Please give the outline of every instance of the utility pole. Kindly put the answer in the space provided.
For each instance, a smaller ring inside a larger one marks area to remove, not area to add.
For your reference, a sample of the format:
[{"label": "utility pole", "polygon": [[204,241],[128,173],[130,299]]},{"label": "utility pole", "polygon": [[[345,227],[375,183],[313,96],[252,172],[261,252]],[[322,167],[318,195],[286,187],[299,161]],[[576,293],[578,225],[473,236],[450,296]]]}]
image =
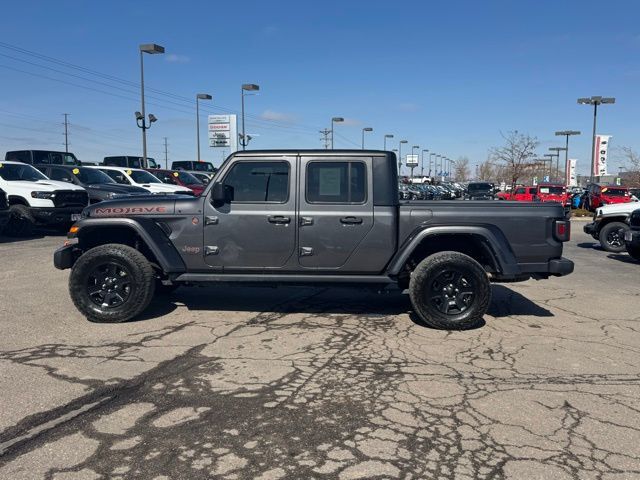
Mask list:
[{"label": "utility pole", "polygon": [[320,133],[324,136],[320,140],[324,142],[324,147],[325,149],[329,149],[330,144],[330,140],[329,135],[333,132],[329,129],[325,128],[325,129],[320,131]]},{"label": "utility pole", "polygon": [[69,114],[68,113],[64,113],[64,126],[65,146],[65,152],[68,153],[68,145],[69,147],[68,138],[68,118]]},{"label": "utility pole", "polygon": [[164,146],[165,164],[165,169],[169,170],[168,169],[168,150],[167,137],[163,137],[164,142]]}]

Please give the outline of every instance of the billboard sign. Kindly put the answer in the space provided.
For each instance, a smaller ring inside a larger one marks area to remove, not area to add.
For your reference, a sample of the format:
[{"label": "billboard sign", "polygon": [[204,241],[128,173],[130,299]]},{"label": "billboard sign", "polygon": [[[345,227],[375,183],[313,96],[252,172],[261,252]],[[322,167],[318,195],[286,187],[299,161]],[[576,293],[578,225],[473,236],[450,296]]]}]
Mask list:
[{"label": "billboard sign", "polygon": [[577,178],[576,171],[577,159],[568,159],[565,168],[565,181],[566,185],[571,187],[573,186],[577,186]]},{"label": "billboard sign", "polygon": [[418,161],[419,156],[417,155],[406,155],[405,158],[407,167],[414,167],[418,166],[419,162]]},{"label": "billboard sign", "polygon": [[607,162],[609,142],[612,135],[595,135],[595,159],[593,175],[597,177],[607,175]]},{"label": "billboard sign", "polygon": [[209,146],[216,148],[229,148],[231,153],[236,152],[238,148],[237,117],[234,113],[230,115],[208,115],[208,130]]}]

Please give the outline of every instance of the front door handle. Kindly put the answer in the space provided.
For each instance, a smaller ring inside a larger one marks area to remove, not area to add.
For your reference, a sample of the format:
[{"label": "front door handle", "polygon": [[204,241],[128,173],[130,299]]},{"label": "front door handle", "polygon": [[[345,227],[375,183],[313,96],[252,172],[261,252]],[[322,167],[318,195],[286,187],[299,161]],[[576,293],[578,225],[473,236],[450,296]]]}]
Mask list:
[{"label": "front door handle", "polygon": [[349,225],[361,224],[363,223],[363,219],[359,217],[349,216],[348,217],[344,217],[340,218],[340,222],[344,224]]},{"label": "front door handle", "polygon": [[268,220],[270,223],[279,224],[288,224],[291,222],[291,218],[279,215],[275,216],[268,216]]}]

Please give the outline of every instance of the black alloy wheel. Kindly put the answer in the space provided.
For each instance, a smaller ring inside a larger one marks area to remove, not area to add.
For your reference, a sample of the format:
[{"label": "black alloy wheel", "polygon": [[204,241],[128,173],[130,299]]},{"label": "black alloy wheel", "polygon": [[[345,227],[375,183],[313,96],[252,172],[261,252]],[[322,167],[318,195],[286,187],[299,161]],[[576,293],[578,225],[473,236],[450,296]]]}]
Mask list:
[{"label": "black alloy wheel", "polygon": [[93,303],[104,309],[115,308],[119,307],[125,303],[131,294],[131,274],[125,266],[113,261],[109,261],[102,264],[96,265],[92,272],[87,276],[87,294]]}]

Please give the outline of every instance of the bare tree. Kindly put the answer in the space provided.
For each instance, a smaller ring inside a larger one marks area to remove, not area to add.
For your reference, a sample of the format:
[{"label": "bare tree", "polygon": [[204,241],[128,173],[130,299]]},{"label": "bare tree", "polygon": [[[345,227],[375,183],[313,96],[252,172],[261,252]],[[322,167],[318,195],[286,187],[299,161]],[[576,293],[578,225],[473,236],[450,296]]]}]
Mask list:
[{"label": "bare tree", "polygon": [[521,133],[516,130],[507,133],[506,135],[502,134],[505,144],[500,147],[495,147],[490,150],[490,159],[499,166],[504,169],[501,176],[514,188],[519,179],[524,178],[535,167],[535,150],[539,144],[537,138]]},{"label": "bare tree", "polygon": [[625,182],[626,185],[632,187],[640,187],[640,154],[629,147],[621,147],[620,150],[622,154],[624,167],[627,171]]},{"label": "bare tree", "polygon": [[478,180],[494,180],[496,172],[495,166],[493,165],[489,159],[478,165]]},{"label": "bare tree", "polygon": [[460,157],[456,160],[454,171],[455,179],[460,182],[464,182],[469,180],[470,176],[469,159],[466,157]]}]

